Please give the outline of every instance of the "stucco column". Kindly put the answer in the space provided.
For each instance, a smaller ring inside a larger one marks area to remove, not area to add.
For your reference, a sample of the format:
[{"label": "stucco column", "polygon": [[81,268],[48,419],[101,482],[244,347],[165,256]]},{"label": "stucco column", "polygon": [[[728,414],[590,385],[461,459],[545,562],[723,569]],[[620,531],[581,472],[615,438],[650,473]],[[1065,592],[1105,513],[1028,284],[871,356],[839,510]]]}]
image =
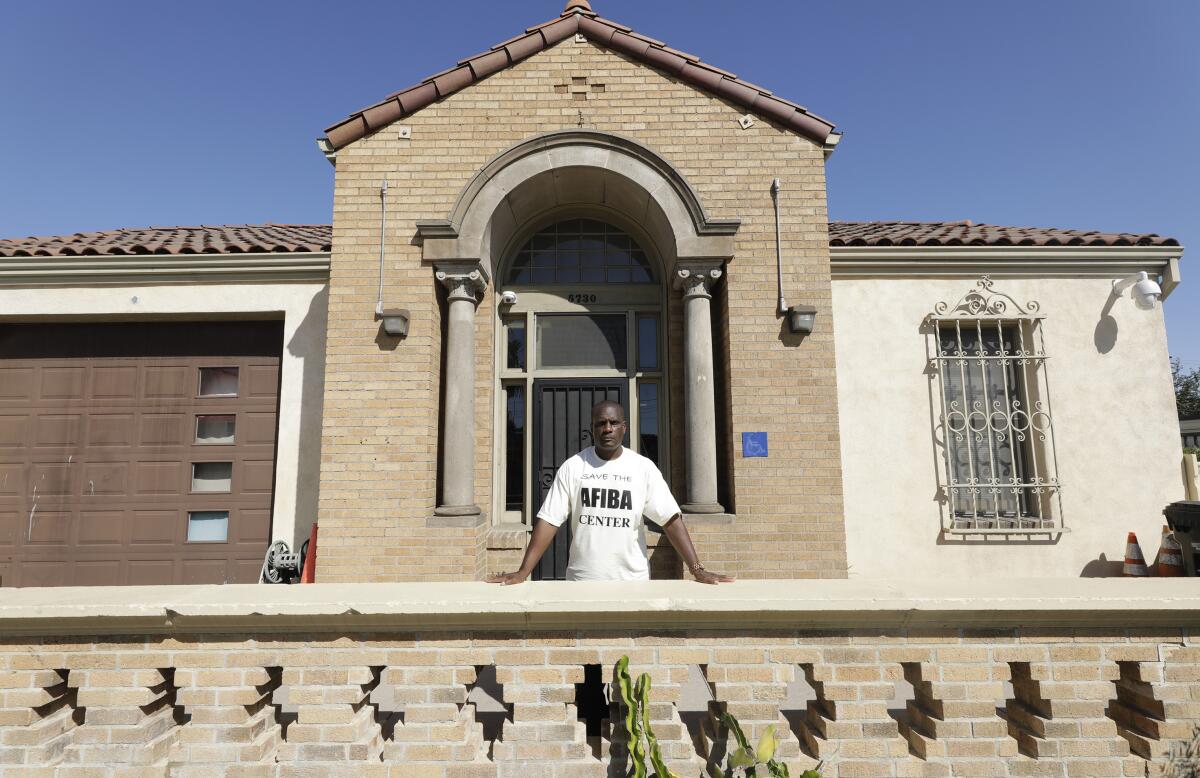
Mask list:
[{"label": "stucco column", "polygon": [[475,438],[474,433],[474,385],[475,381],[474,320],[480,294],[487,284],[479,269],[464,268],[440,269],[436,270],[436,279],[449,290],[447,325],[444,340],[445,356],[444,433],[441,453],[442,473],[442,495],[435,513],[444,516],[466,516],[480,514],[480,507],[474,503]]},{"label": "stucco column", "polygon": [[687,502],[681,506],[687,513],[724,513],[724,508],[717,502],[717,463],[714,379],[710,288],[722,275],[720,264],[696,264],[676,269],[674,285],[683,292],[684,320],[684,392]]}]

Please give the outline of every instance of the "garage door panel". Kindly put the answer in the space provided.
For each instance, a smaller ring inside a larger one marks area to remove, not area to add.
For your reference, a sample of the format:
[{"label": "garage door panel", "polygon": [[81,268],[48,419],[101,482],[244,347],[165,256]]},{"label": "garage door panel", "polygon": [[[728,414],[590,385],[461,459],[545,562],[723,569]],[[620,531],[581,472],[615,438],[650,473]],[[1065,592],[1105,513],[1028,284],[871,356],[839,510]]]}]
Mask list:
[{"label": "garage door panel", "polygon": [[141,415],[139,443],[144,446],[178,446],[186,443],[186,429],[188,425],[188,417],[181,413],[167,414],[157,414],[147,413]]},{"label": "garage door panel", "polygon": [[246,372],[245,387],[246,396],[252,398],[273,398],[277,396],[279,377],[278,366],[257,364],[249,366]]},{"label": "garage door panel", "polygon": [[194,396],[196,389],[191,384],[191,377],[193,372],[189,366],[183,364],[170,366],[152,366],[145,368],[145,376],[143,397],[150,399],[182,399]]},{"label": "garage door panel", "polygon": [[[65,511],[31,510],[24,531],[25,546],[33,546],[64,545],[68,543],[73,514]],[[18,526],[18,533],[22,532]]]},{"label": "garage door panel", "polygon": [[[270,534],[282,327],[280,322],[0,324],[0,586],[255,582]],[[209,466],[200,485],[223,491],[192,491],[194,463],[229,463],[231,478]],[[221,542],[188,542],[189,514],[197,515],[195,538]],[[196,424],[199,415],[214,416],[198,440]],[[202,368],[208,379],[209,393],[200,397]]]},{"label": "garage door panel", "polygon": [[243,462],[241,468],[242,479],[240,486],[240,491],[245,494],[270,494],[272,490],[274,466],[273,460],[249,460]]},{"label": "garage door panel", "polygon": [[231,581],[257,581],[260,577],[263,561],[262,556],[250,557],[234,560],[231,565],[232,569],[232,574]]},{"label": "garage door panel", "polygon": [[165,462],[140,462],[136,464],[136,493],[140,495],[178,495],[184,492],[182,475],[184,466],[178,461],[167,461]]},{"label": "garage door panel", "polygon": [[69,400],[82,399],[86,380],[86,367],[43,367],[40,372],[40,390],[39,397],[43,400]]},{"label": "garage door panel", "polygon": [[109,559],[107,560],[90,560],[76,562],[74,569],[74,585],[80,586],[101,585],[110,585],[123,580],[122,562],[118,559]]},{"label": "garage door panel", "polygon": [[34,371],[33,367],[0,367],[0,402],[16,402],[27,403],[33,399]]},{"label": "garage door panel", "polygon": [[5,414],[0,416],[0,452],[25,446],[29,439],[29,433],[32,423],[31,417],[26,414]]},{"label": "garage door panel", "polygon": [[185,559],[182,563],[182,583],[187,585],[206,584],[221,584],[233,581],[227,581],[227,573],[228,561],[223,557],[205,559]]},{"label": "garage door panel", "polygon": [[97,367],[92,369],[92,386],[91,397],[94,401],[111,400],[133,400],[137,398],[139,368],[136,365],[123,366]]},{"label": "garage door panel", "polygon": [[16,497],[20,494],[24,486],[24,465],[19,463],[0,463],[0,499]]},{"label": "garage door panel", "polygon": [[14,565],[15,570],[14,581],[12,585],[24,587],[54,586],[61,585],[62,580],[71,580],[71,564],[61,560],[34,560],[19,563]]},{"label": "garage door panel", "polygon": [[17,544],[19,537],[19,529],[20,523],[19,514],[14,511],[0,511],[0,549],[10,549]]},{"label": "garage door panel", "polygon": [[105,496],[123,496],[129,493],[129,462],[90,462],[83,465],[83,474],[82,495],[86,501],[88,497]]},{"label": "garage door panel", "polygon": [[169,559],[146,560],[147,559],[130,560],[128,567],[128,573],[126,582],[130,585],[169,585],[177,583],[176,578],[177,565],[174,559]]},{"label": "garage door panel", "polygon": [[132,512],[130,542],[134,545],[176,545],[183,542],[184,534],[184,521],[179,510],[136,510]]},{"label": "garage door panel", "polygon": [[65,414],[63,415],[42,415],[37,418],[33,441],[33,445],[38,448],[76,448],[81,441],[81,435],[83,424],[83,418],[77,414]]},{"label": "garage door panel", "polygon": [[80,511],[76,539],[77,544],[88,546],[120,546],[126,544],[125,519],[125,512],[120,510],[104,511],[85,511]]},{"label": "garage door panel", "polygon": [[243,414],[237,419],[242,428],[236,432],[243,436],[239,442],[248,445],[274,445],[276,425],[276,417],[275,413],[252,412]]},{"label": "garage door panel", "polygon": [[230,521],[236,520],[235,527],[231,529],[231,534],[237,543],[266,544],[270,537],[270,511],[263,510],[244,509],[236,512]]},{"label": "garage door panel", "polygon": [[99,413],[89,415],[87,419],[87,442],[89,449],[104,447],[128,447],[134,444],[137,427],[135,414],[130,413],[122,414],[106,414]]},{"label": "garage door panel", "polygon": [[30,476],[31,498],[43,498],[64,497],[74,493],[74,473],[78,468],[72,464],[61,462],[48,463],[44,462],[35,462],[30,469]]}]

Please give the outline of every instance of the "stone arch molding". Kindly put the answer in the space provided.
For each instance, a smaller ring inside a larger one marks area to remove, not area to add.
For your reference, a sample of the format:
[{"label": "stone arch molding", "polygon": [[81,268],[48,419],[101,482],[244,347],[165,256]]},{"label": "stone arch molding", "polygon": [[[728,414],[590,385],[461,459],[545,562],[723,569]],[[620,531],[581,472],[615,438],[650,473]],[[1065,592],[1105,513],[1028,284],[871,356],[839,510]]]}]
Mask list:
[{"label": "stone arch molding", "polygon": [[490,279],[497,273],[504,254],[526,226],[554,209],[579,206],[611,210],[640,225],[650,237],[667,270],[689,263],[724,263],[732,258],[734,237],[741,220],[709,218],[694,189],[679,171],[647,147],[615,134],[584,130],[561,130],[523,141],[494,157],[475,174],[462,191],[447,218],[416,223],[424,260],[440,267],[475,267]]}]

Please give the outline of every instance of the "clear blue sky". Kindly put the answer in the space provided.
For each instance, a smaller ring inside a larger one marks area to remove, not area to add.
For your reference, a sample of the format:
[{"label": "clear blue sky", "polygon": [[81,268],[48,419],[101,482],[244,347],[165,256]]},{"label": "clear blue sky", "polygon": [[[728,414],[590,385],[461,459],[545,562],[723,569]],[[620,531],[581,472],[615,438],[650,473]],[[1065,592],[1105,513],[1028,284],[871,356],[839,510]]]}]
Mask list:
[{"label": "clear blue sky", "polygon": [[[1194,368],[1200,365],[1200,4],[1191,0],[1053,0],[857,2],[685,0],[593,0],[597,11],[794,100],[836,123],[846,136],[828,167],[832,218],[950,220],[1168,234],[1193,250],[1184,260],[1184,283],[1166,304],[1170,350]],[[313,144],[326,125],[559,13],[560,0],[417,2],[66,2],[8,3],[0,59],[0,101],[5,157],[0,173],[0,237],[152,225],[330,221],[332,170]]]}]

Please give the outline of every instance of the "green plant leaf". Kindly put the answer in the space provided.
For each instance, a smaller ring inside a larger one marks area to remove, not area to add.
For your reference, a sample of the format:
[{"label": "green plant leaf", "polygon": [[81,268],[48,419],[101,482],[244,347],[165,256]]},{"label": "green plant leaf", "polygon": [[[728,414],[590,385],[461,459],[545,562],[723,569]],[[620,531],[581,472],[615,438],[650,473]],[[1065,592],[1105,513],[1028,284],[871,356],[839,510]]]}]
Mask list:
[{"label": "green plant leaf", "polygon": [[799,778],[822,778],[819,772],[815,770],[806,770]]},{"label": "green plant leaf", "polygon": [[709,777],[710,778],[727,778],[726,774],[717,764],[710,762],[706,766],[706,771]]},{"label": "green plant leaf", "polygon": [[778,744],[778,740],[775,736],[776,725],[773,724],[768,726],[759,739],[755,752],[758,759],[764,762],[770,762],[772,759]]},{"label": "green plant leaf", "polygon": [[653,731],[648,713],[652,683],[648,673],[644,673],[638,678],[637,691],[638,700],[641,707],[642,726],[649,748],[649,757],[657,778],[677,778],[665,765],[659,744]]},{"label": "green plant leaf", "polygon": [[726,711],[721,714],[721,720],[729,730],[733,733],[740,748],[750,751],[750,745],[738,721],[734,715]]},{"label": "green plant leaf", "polygon": [[[772,759],[767,764],[768,770],[773,778],[789,778],[789,771],[787,765]],[[816,778],[820,778],[819,774]]]},{"label": "green plant leaf", "polygon": [[614,668],[614,679],[622,704],[625,709],[623,722],[628,740],[631,766],[630,778],[646,778],[647,774],[645,763],[646,755],[642,742],[638,701],[635,697],[632,680],[628,671],[628,656],[622,656]]},{"label": "green plant leaf", "polygon": [[729,766],[733,768],[739,768],[752,767],[757,763],[753,755],[745,748],[739,748],[729,757]]}]

